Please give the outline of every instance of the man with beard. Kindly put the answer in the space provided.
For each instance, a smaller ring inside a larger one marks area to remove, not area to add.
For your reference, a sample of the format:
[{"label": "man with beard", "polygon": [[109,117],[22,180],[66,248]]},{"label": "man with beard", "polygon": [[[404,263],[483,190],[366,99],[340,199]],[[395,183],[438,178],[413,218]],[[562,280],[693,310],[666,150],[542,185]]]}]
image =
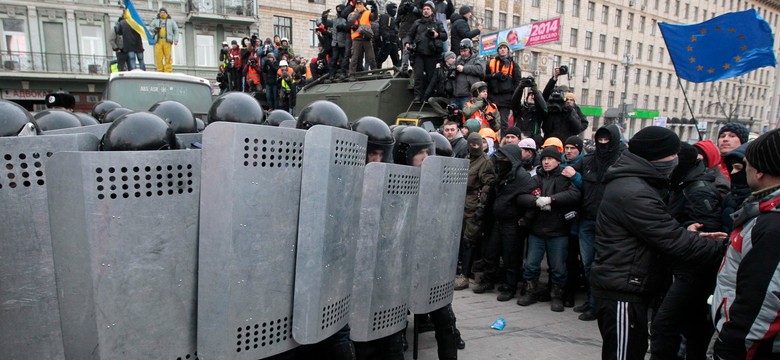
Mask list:
[{"label": "man with beard", "polygon": [[[583,194],[579,214],[579,229],[578,233],[580,254],[584,269],[586,281],[590,280],[590,271],[594,256],[594,249],[596,218],[605,188],[604,177],[608,168],[614,163],[626,148],[621,142],[621,135],[618,126],[613,124],[598,129],[596,133],[596,149],[595,153],[588,154],[579,162],[572,166],[564,168],[563,175],[571,178],[573,185],[581,189]],[[596,320],[594,299],[588,285],[589,292],[588,301],[581,305],[575,307],[574,311],[580,313],[579,319],[585,321]]]}]

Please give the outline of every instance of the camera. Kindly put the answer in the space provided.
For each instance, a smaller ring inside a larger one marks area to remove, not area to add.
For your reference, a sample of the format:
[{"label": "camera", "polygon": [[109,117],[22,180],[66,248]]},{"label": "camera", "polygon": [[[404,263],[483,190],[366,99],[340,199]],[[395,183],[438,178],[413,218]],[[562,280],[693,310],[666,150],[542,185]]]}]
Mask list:
[{"label": "camera", "polygon": [[521,86],[526,87],[531,87],[535,86],[535,80],[532,76],[528,76],[528,77],[521,78],[520,83]]},{"label": "camera", "polygon": [[559,68],[559,74],[562,75],[567,75],[569,70],[568,66],[566,65],[561,65]]},{"label": "camera", "polygon": [[435,29],[431,29],[433,28],[427,30],[426,35],[430,38],[434,38],[436,36],[436,32]]},{"label": "camera", "polygon": [[449,70],[447,75],[448,79],[455,79],[457,75],[457,70],[454,68],[449,69]]}]

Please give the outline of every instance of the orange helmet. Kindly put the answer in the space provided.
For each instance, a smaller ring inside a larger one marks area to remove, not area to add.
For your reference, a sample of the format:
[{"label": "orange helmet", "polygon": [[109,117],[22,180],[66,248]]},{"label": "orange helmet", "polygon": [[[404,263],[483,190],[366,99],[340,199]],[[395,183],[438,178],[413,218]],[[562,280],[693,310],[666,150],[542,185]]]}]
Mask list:
[{"label": "orange helmet", "polygon": [[540,149],[544,149],[545,147],[552,146],[556,146],[561,154],[564,150],[563,144],[561,140],[555,137],[551,137],[547,139],[546,139]]},{"label": "orange helmet", "polygon": [[499,141],[498,136],[495,131],[489,128],[481,128],[478,134],[484,138],[490,138],[494,140],[494,142],[498,143]]}]

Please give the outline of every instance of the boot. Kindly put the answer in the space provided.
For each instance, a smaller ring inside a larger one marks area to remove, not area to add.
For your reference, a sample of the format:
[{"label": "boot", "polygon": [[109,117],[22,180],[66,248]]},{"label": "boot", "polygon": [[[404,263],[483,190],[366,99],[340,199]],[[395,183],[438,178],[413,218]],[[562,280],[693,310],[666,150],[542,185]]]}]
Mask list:
[{"label": "boot", "polygon": [[558,312],[564,312],[563,295],[563,288],[558,284],[553,284],[551,291],[551,311]]},{"label": "boot", "polygon": [[487,291],[492,290],[494,289],[494,285],[493,283],[483,279],[483,281],[475,287],[472,291],[477,294],[481,294]]},{"label": "boot", "polygon": [[564,303],[564,307],[574,308],[575,304],[575,295],[573,290],[571,291],[565,291],[563,305]]},{"label": "boot", "polygon": [[504,286],[497,298],[498,301],[502,302],[510,300],[515,297],[516,289],[512,288],[511,288],[507,285],[508,286]]},{"label": "boot", "polygon": [[527,306],[533,304],[537,302],[536,296],[536,292],[538,287],[538,281],[526,280],[523,284],[523,290],[520,292],[524,294],[520,296],[517,301],[517,304],[521,306]]},{"label": "boot", "polygon": [[462,274],[460,274],[456,276],[454,290],[461,290],[465,289],[469,287],[469,279],[465,276]]}]

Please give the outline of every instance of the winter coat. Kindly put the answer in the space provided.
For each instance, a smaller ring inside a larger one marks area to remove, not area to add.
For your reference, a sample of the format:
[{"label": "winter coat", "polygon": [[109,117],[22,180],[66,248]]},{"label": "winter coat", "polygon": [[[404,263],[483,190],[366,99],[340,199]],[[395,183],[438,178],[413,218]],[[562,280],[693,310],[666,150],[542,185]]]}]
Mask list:
[{"label": "winter coat", "polygon": [[278,63],[279,62],[264,61],[261,72],[262,73],[263,83],[267,86],[276,86],[277,81]]},{"label": "winter coat", "polygon": [[117,52],[118,51],[123,51],[124,46],[124,42],[121,27],[121,23],[125,21],[121,18],[114,26],[112,31],[110,35],[109,41],[113,51]]},{"label": "winter coat", "polygon": [[699,223],[703,224],[702,232],[716,232],[722,230],[721,217],[721,197],[714,184],[715,176],[709,172],[703,163],[699,161],[683,178],[680,183],[671,185],[667,205],[670,214],[682,225],[686,227],[694,223]]},{"label": "winter coat", "polygon": [[349,36],[349,27],[345,18],[338,16],[333,21],[333,32],[332,47],[346,47],[347,39]]},{"label": "winter coat", "polygon": [[[406,44],[415,45],[415,53],[418,55],[428,56],[437,58],[441,55],[443,48],[443,42],[447,40],[447,34],[445,26],[433,17],[426,18],[422,17],[414,23],[402,43]],[[437,38],[432,38],[429,34],[430,30],[435,30],[438,34]]]},{"label": "winter coat", "polygon": [[[404,39],[408,34],[410,32],[413,25],[418,19],[422,18],[422,10],[421,10],[424,0],[406,0],[399,3],[396,19],[398,30],[398,35],[400,39]],[[407,11],[407,2],[412,4],[411,8]]]},{"label": "winter coat", "polygon": [[[724,196],[722,217],[723,227],[723,231],[729,233],[734,229],[733,224],[733,218],[730,216],[739,209],[747,197],[751,194],[751,190],[746,182],[746,169],[739,173],[731,174],[731,183],[730,192]],[[721,163],[724,164],[729,157],[733,157],[743,161],[747,143],[741,145],[724,156],[724,161]]]},{"label": "winter coat", "polygon": [[444,24],[447,24],[447,19],[448,21],[455,12],[455,8],[452,1],[434,1],[435,6],[434,13],[434,17]]},{"label": "winter coat", "polygon": [[776,275],[780,270],[780,251],[777,242],[777,236],[780,232],[780,189],[775,187],[764,190],[749,198],[746,204],[736,215],[735,226],[740,231],[735,231],[730,235],[731,240],[717,278],[717,285],[713,297],[711,314],[718,335],[714,345],[714,354],[722,359],[780,359],[780,339],[777,315],[780,311],[780,302],[776,296],[780,291]]},{"label": "winter coat", "polygon": [[500,221],[512,221],[516,222],[522,218],[530,219],[533,215],[535,205],[521,204],[519,199],[523,195],[528,195],[532,193],[537,185],[529,173],[522,168],[522,163],[520,147],[510,145],[499,148],[496,152],[504,155],[511,162],[511,169],[505,174],[498,174],[495,182],[493,188],[492,196],[493,200],[493,214],[494,218]]},{"label": "winter coat", "polygon": [[382,43],[399,43],[399,37],[395,18],[386,13],[381,15],[380,15],[378,20],[379,28],[378,34]]},{"label": "winter coat", "polygon": [[451,80],[448,76],[450,71],[452,68],[448,67],[445,62],[440,62],[437,66],[435,71],[423,95],[423,99],[427,99],[432,96],[437,97],[450,98],[453,93],[453,84]]},{"label": "winter coat", "polygon": [[520,86],[521,74],[520,66],[515,63],[510,56],[504,57],[497,56],[486,63],[486,74],[485,79],[488,85],[488,92],[490,99],[500,107],[511,107],[514,92]]},{"label": "winter coat", "polygon": [[[175,20],[169,15],[165,21],[166,23],[166,37],[165,41],[172,43],[178,42],[179,38],[179,32],[177,24]],[[151,32],[154,36],[154,40],[157,41],[159,40],[159,35],[157,30],[161,25],[163,20],[158,16],[151,22],[150,29]]]},{"label": "winter coat", "polygon": [[469,153],[469,146],[467,141],[465,137],[464,138],[459,131],[455,138],[450,143],[452,147],[453,152],[453,156],[457,158],[467,158]]},{"label": "winter coat", "polygon": [[133,52],[138,53],[144,51],[143,44],[143,40],[139,33],[137,32],[123,19],[119,24],[119,29],[122,36],[123,42],[123,48],[122,48],[124,52]]},{"label": "winter coat", "polygon": [[484,79],[485,73],[485,64],[477,54],[472,54],[470,57],[465,59],[460,56],[459,55],[452,67],[455,68],[459,65],[463,65],[463,71],[456,74],[453,86],[453,96],[458,97],[471,97],[471,86],[476,82]]},{"label": "winter coat", "polygon": [[[471,39],[481,34],[479,29],[471,30],[467,20],[463,16],[458,13],[454,13],[450,18],[452,36],[451,37],[451,49],[459,49],[459,45],[461,41],[466,38]],[[458,52],[454,50],[456,53]]]},{"label": "winter coat", "polygon": [[484,208],[488,200],[490,190],[495,180],[495,173],[493,163],[487,154],[483,153],[478,157],[474,158],[470,158],[469,170],[467,184],[467,189],[464,213],[464,217],[474,217],[477,208]]},{"label": "winter coat", "polygon": [[603,126],[598,130],[605,129],[610,133],[610,141],[605,152],[598,148],[595,152],[585,155],[582,161],[576,163],[573,167],[580,177],[578,179],[574,179],[573,184],[583,191],[580,212],[580,218],[592,220],[596,219],[599,207],[603,197],[606,185],[604,181],[607,169],[614,164],[626,148],[626,146],[620,142],[620,131],[618,127],[614,125]]},{"label": "winter coat", "polygon": [[565,215],[575,210],[580,200],[581,193],[579,189],[571,185],[570,180],[561,174],[562,168],[559,166],[549,172],[545,171],[542,167],[537,168],[535,177],[533,176],[535,191],[531,194],[522,196],[520,202],[524,207],[535,208],[537,197],[549,197],[552,199],[551,206],[551,211],[542,211],[539,209],[535,209],[536,217],[531,226],[531,232],[536,235],[546,239],[563,236],[568,236],[570,228],[570,224]]},{"label": "winter coat", "polygon": [[650,162],[626,150],[613,166],[608,169],[605,176],[607,183],[597,217],[594,261],[591,270],[591,287],[593,295],[598,298],[606,298],[620,301],[647,302],[653,296],[657,295],[668,273],[657,269],[663,265],[662,255],[673,261],[691,266],[705,265],[722,255],[721,242],[702,238],[682,226],[668,213],[662,194],[667,189],[669,180],[657,171]]},{"label": "winter coat", "polygon": [[534,106],[529,106],[525,104],[524,91],[525,87],[521,86],[516,89],[512,96],[511,105],[515,126],[519,128],[523,132],[531,135],[537,143],[537,145],[541,145],[541,127],[546,117],[547,107],[541,92],[535,89],[534,92]]}]

